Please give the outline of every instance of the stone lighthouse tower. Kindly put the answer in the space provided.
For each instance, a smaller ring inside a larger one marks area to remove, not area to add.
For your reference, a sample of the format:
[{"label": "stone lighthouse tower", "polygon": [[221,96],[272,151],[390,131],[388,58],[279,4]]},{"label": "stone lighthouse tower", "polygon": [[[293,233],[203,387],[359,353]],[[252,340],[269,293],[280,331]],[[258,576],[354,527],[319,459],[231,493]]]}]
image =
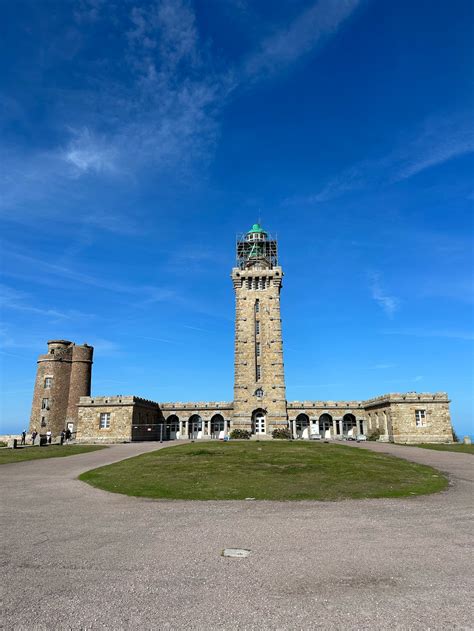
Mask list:
[{"label": "stone lighthouse tower", "polygon": [[91,376],[93,352],[93,347],[86,344],[82,345],[77,345],[67,340],[50,340],[48,344],[48,353],[39,356],[32,407],[30,423],[30,431],[35,430],[44,435],[50,429],[53,435],[57,435],[68,426],[75,430],[77,426],[79,396],[90,396],[91,390]]},{"label": "stone lighthouse tower", "polygon": [[287,427],[287,414],[283,356],[280,307],[280,295],[283,273],[277,259],[277,241],[265,232],[259,224],[255,224],[248,232],[238,238],[236,247],[237,265],[232,271],[232,277],[236,298],[235,341],[235,367],[233,427],[250,430],[256,437],[270,436],[275,428]]}]

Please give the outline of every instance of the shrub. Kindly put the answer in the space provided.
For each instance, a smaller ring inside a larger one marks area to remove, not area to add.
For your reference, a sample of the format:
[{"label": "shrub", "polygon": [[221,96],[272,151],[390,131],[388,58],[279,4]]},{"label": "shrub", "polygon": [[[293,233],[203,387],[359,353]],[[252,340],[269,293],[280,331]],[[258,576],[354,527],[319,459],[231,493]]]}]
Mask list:
[{"label": "shrub", "polygon": [[380,437],[381,433],[379,428],[376,428],[368,435],[367,440],[372,441],[377,441]]},{"label": "shrub", "polygon": [[0,441],[0,447],[7,447],[7,442],[3,441]]},{"label": "shrub", "polygon": [[287,428],[275,428],[272,433],[272,437],[275,439],[283,439],[287,440],[291,439],[291,434],[289,429]]},{"label": "shrub", "polygon": [[458,437],[454,429],[453,430],[453,440],[455,443],[459,443],[460,442]]},{"label": "shrub", "polygon": [[230,432],[230,438],[233,439],[250,439],[251,435],[251,432],[247,430],[239,429],[235,429]]}]

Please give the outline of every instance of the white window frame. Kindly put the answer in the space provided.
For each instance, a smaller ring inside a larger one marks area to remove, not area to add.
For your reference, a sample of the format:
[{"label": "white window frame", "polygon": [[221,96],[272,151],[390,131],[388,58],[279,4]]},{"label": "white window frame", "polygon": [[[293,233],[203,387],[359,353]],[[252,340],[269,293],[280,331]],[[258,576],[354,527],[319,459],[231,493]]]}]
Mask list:
[{"label": "white window frame", "polygon": [[53,377],[49,376],[46,376],[44,379],[44,389],[50,389],[52,386],[53,381]]},{"label": "white window frame", "polygon": [[99,429],[110,429],[111,414],[112,413],[109,412],[105,413],[100,413],[99,418]]},{"label": "white window frame", "polygon": [[416,409],[415,412],[415,423],[417,428],[421,428],[426,427],[426,410],[424,409]]}]

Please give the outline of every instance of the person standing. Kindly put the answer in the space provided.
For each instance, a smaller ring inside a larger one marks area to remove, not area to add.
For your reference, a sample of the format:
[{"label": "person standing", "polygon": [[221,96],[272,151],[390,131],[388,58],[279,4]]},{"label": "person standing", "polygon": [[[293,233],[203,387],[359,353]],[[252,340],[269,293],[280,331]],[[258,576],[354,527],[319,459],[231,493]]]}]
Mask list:
[{"label": "person standing", "polygon": [[67,442],[68,444],[72,436],[72,433],[69,427],[68,427],[65,432],[66,443]]},{"label": "person standing", "polygon": [[62,445],[64,444],[65,436],[66,433],[64,429],[61,431],[60,438],[60,444]]},{"label": "person standing", "polygon": [[26,445],[26,430],[23,430],[21,436],[21,445]]},{"label": "person standing", "polygon": [[48,444],[51,444],[52,434],[51,430],[48,430],[46,433],[47,440]]},{"label": "person standing", "polygon": [[32,437],[32,445],[34,445],[35,444],[35,440],[37,436],[37,431],[34,429],[32,432],[31,439]]}]

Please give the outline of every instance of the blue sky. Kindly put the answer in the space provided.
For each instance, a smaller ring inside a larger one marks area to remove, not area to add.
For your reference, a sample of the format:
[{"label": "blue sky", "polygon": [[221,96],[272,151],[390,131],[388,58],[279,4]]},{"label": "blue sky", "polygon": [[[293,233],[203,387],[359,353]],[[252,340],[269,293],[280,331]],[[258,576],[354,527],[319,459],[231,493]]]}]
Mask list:
[{"label": "blue sky", "polygon": [[1,338],[3,432],[22,430],[28,420],[37,358],[50,338],[65,338],[95,345],[93,394],[135,394],[159,401],[232,400],[233,377],[233,292],[229,274],[234,261],[235,236],[259,218],[278,238],[285,277],[282,302],[288,400],[364,399],[391,391],[449,391],[454,425],[459,434],[473,433],[473,338],[472,220],[474,151],[472,59],[473,7],[470,1],[449,2],[332,0],[263,2],[240,0],[165,0],[153,2],[91,0],[34,2],[21,1],[2,4],[0,43],[0,213],[2,225],[2,309]]}]

